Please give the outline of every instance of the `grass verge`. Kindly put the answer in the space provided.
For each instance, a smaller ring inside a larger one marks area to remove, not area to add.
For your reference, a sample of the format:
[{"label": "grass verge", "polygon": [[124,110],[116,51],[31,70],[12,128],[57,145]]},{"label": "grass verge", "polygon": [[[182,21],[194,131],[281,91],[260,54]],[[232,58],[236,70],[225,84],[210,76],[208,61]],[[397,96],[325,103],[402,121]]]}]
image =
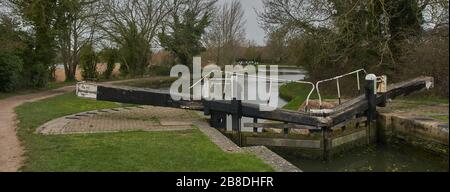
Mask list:
[{"label": "grass verge", "polygon": [[[280,97],[290,102],[282,108],[292,110],[298,110],[301,105],[306,101],[308,95],[311,90],[311,86],[309,85],[297,83],[288,83],[280,87]],[[448,98],[442,98],[427,96],[419,96],[417,95],[395,98],[398,100],[403,100],[408,102],[414,105],[423,105],[444,104],[449,104]],[[335,99],[335,97],[321,94],[323,99]],[[312,94],[310,99],[318,99],[317,93],[316,91]],[[445,119],[445,117],[441,117],[440,119]]]},{"label": "grass verge", "polygon": [[206,136],[196,129],[188,131],[164,132],[132,132],[72,135],[61,135],[45,136],[34,133],[37,127],[48,121],[59,117],[84,111],[118,107],[122,105],[116,103],[102,102],[77,98],[74,93],[70,93],[32,103],[28,103],[18,107],[16,111],[20,120],[18,134],[26,150],[26,161],[21,171],[64,171],[128,171],[150,172],[157,171],[171,172],[198,171],[274,171],[271,167],[255,156],[247,153],[239,154],[230,154],[224,152],[209,140]]},{"label": "grass verge", "polygon": [[449,121],[449,116],[447,115],[435,115],[437,116],[432,116],[432,118],[434,118],[438,120],[447,121]]},{"label": "grass verge", "polygon": [[157,78],[139,79],[125,82],[121,83],[115,83],[115,85],[129,86],[131,87],[150,88],[156,89],[166,87],[170,87],[171,84],[179,78],[167,77],[159,77]]}]

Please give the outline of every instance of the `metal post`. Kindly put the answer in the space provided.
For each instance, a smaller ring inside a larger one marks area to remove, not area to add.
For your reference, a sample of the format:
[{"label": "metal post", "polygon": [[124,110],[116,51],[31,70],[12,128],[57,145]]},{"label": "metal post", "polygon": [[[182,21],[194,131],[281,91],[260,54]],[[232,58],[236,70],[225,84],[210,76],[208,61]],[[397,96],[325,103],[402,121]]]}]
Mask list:
[{"label": "metal post", "polygon": [[368,106],[367,117],[368,125],[369,139],[369,143],[373,143],[376,142],[376,122],[375,124],[376,116],[376,87],[377,79],[376,75],[372,74],[370,74],[366,76],[366,98],[368,102],[369,108]]},{"label": "metal post", "polygon": [[242,108],[242,101],[235,98],[233,98],[232,103],[233,110],[232,117],[232,128],[233,132],[237,132],[238,138],[238,145],[240,146],[242,145],[241,130],[241,126]]},{"label": "metal post", "polygon": [[340,86],[339,79],[337,79],[337,87],[338,97],[339,105],[341,105],[342,104],[341,99],[341,95]]},{"label": "metal post", "polygon": [[360,77],[359,72],[355,74],[357,74],[357,81],[358,93],[362,92],[361,91],[360,81]]},{"label": "metal post", "polygon": [[322,128],[323,140],[322,138],[323,146],[323,160],[327,160],[326,161],[330,160],[331,156],[331,140],[330,135],[331,129],[328,127],[324,127]]},{"label": "metal post", "polygon": [[[253,118],[253,123],[257,124],[258,122],[258,118]],[[258,127],[254,127],[253,130],[254,133],[257,133],[258,131]]]},{"label": "metal post", "polygon": [[[289,128],[284,128],[283,131],[285,137],[288,137],[289,133]],[[287,124],[289,123],[284,123]]]}]

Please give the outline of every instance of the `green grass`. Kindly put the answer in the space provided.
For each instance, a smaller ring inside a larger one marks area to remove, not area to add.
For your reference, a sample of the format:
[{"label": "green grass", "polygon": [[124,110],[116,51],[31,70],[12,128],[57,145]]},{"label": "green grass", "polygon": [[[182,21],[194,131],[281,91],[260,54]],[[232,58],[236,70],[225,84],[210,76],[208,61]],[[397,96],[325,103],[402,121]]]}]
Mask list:
[{"label": "green grass", "polygon": [[245,153],[239,154],[230,154],[224,152],[214,144],[203,134],[197,129],[188,131],[166,132],[132,132],[76,135],[63,135],[45,136],[34,133],[37,127],[50,120],[63,116],[89,110],[119,107],[121,104],[82,99],[76,97],[73,92],[37,102],[24,104],[15,109],[20,120],[18,134],[26,150],[26,161],[22,171],[103,171],[165,171],[181,172],[188,171],[274,171],[271,167],[263,163],[260,159],[253,155]]},{"label": "green grass", "polygon": [[447,98],[443,98],[429,97],[417,98],[413,98],[403,97],[402,99],[406,100],[407,101],[413,102],[419,105],[436,104],[449,104],[449,99]]},{"label": "green grass", "polygon": [[283,109],[292,110],[296,111],[299,110],[300,106],[303,104],[306,99],[300,96],[299,96],[295,98],[288,103],[284,106],[283,105]]},{"label": "green grass", "polygon": [[[289,83],[280,87],[280,97],[290,102],[282,108],[292,110],[298,110],[301,105],[305,102],[309,93],[311,89],[310,85],[295,83]],[[448,98],[442,98],[426,96],[413,96],[411,97],[408,96],[404,97],[400,97],[396,99],[406,101],[412,105],[423,105],[444,104],[449,104]],[[317,92],[313,92],[310,99],[318,99]],[[326,95],[322,95],[322,99],[335,99],[334,97]],[[439,119],[449,120],[445,119],[445,117],[437,117]]]},{"label": "green grass", "polygon": [[449,120],[449,116],[447,115],[436,115],[438,116],[433,116],[431,117],[439,120],[448,121]]},{"label": "green grass", "polygon": [[138,80],[121,83],[117,83],[116,85],[120,85],[134,87],[149,88],[158,89],[156,88],[168,87],[175,81],[179,78],[165,77],[159,77],[161,78],[152,79],[154,78],[146,79],[138,79]]},{"label": "green grass", "polygon": [[[282,85],[279,90],[280,94],[280,97],[288,101],[290,102],[282,108],[292,110],[298,110],[301,105],[305,102],[312,88],[312,86],[311,85],[296,83],[287,83],[289,84]],[[318,92],[314,91],[311,96],[310,99],[316,99],[318,98],[317,93]],[[324,99],[332,99],[334,98],[326,95],[322,95],[323,100]]]}]

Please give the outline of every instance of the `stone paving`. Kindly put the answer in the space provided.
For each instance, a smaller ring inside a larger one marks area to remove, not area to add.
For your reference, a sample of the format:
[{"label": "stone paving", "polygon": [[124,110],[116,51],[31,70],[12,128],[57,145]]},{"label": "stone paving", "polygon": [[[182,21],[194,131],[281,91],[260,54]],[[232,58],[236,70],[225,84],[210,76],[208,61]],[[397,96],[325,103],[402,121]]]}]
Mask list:
[{"label": "stone paving", "polygon": [[38,128],[37,132],[41,134],[51,135],[64,134],[102,133],[109,132],[140,131],[174,131],[192,129],[192,124],[196,119],[195,115],[187,111],[176,109],[144,106],[146,107],[138,107],[120,108],[85,112],[56,119],[49,122]]},{"label": "stone paving", "polygon": [[[390,117],[388,118],[396,117],[394,118],[406,119],[411,121],[424,127],[428,127],[431,129],[435,129],[441,132],[445,135],[446,134],[448,138],[449,126],[448,116],[449,116],[449,104],[418,104],[413,102],[403,101],[399,101],[395,101],[391,103],[385,108],[378,108],[378,110],[381,114]],[[446,117],[447,120],[443,119],[435,118],[439,116]],[[447,138],[447,144],[448,140]]]}]

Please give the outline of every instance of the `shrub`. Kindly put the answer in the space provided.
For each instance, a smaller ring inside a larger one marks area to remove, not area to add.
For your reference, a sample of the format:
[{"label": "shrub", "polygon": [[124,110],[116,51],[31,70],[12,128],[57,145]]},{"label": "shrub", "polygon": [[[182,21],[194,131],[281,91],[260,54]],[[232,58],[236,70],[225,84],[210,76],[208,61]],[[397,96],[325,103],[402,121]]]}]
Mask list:
[{"label": "shrub", "polygon": [[448,54],[449,50],[448,27],[438,31],[427,35],[418,42],[410,43],[405,43],[402,48],[407,50],[406,54],[401,58],[400,71],[397,78],[402,79],[413,78],[419,76],[432,76],[435,80],[435,88],[430,92],[425,92],[430,96],[434,96],[444,98],[448,98],[449,90],[449,56]]},{"label": "shrub", "polygon": [[21,78],[23,66],[23,62],[21,58],[15,55],[6,53],[0,53],[0,92],[8,92],[13,91],[19,88],[22,84]]},{"label": "shrub", "polygon": [[157,76],[168,76],[170,75],[171,67],[167,66],[162,66],[157,65],[153,66],[150,66],[149,69],[150,73]]},{"label": "shrub", "polygon": [[81,48],[80,55],[80,64],[82,68],[82,75],[84,79],[89,80],[94,80],[98,78],[97,66],[97,62],[98,60],[97,55],[93,49],[92,45],[90,44],[86,44]]},{"label": "shrub", "polygon": [[107,48],[102,51],[101,55],[103,62],[105,62],[107,66],[105,67],[107,67],[104,73],[103,72],[103,77],[106,79],[110,79],[114,70],[116,62],[117,62],[118,54],[118,50],[111,48]]}]

